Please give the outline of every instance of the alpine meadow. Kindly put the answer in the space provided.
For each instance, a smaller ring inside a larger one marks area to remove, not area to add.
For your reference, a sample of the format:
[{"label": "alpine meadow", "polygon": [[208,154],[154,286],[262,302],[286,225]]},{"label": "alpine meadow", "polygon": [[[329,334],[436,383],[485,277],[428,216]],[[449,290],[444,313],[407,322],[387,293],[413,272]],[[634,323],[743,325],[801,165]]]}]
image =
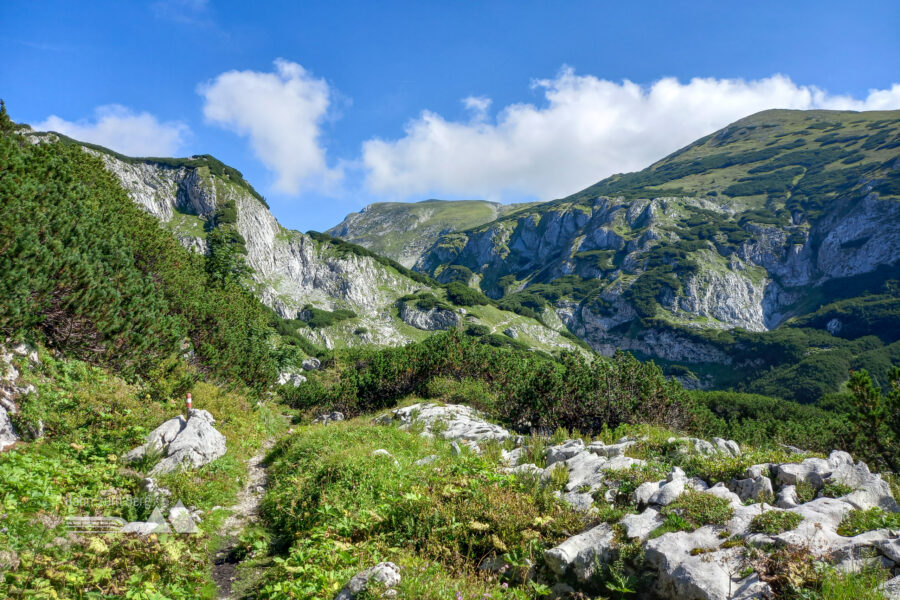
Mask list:
[{"label": "alpine meadow", "polygon": [[[397,2],[352,6],[167,0],[99,7],[13,2],[0,10],[11,36],[0,43],[0,376],[0,599],[250,600],[900,600],[900,76],[895,63],[900,12],[892,3],[723,6],[630,6],[487,2],[479,6]],[[533,78],[550,63],[561,69],[555,77]],[[839,32],[866,31],[851,44]],[[512,85],[531,79],[528,95]]]}]

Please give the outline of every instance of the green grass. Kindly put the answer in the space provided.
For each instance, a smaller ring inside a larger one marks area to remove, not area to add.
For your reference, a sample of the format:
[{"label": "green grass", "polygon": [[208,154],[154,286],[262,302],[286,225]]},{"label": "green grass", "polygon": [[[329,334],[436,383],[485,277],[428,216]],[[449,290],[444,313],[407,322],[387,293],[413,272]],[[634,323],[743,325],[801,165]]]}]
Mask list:
[{"label": "green grass", "polygon": [[770,535],[776,535],[794,529],[802,522],[803,518],[800,514],[792,512],[785,512],[770,510],[753,517],[750,524],[750,531],[757,533],[764,533]]},{"label": "green grass", "polygon": [[[498,474],[497,461],[467,453],[452,458],[447,441],[422,439],[412,432],[371,424],[367,418],[331,426],[302,428],[275,448],[269,457],[271,486],[263,505],[264,523],[283,539],[284,551],[272,557],[274,567],[266,573],[259,594],[265,598],[331,598],[358,570],[382,560],[391,560],[405,569],[401,591],[413,597],[454,598],[457,591],[468,597],[519,598],[535,597],[529,587],[508,587],[478,571],[479,562],[488,555],[504,556],[512,563],[527,558],[541,564],[544,550],[564,540],[568,532],[580,530],[587,522],[554,499],[549,490],[530,479]],[[428,465],[414,466],[415,461],[432,453],[439,458]],[[375,449],[386,449],[393,458],[372,456]]]},{"label": "green grass", "polygon": [[900,513],[888,513],[879,508],[873,508],[866,510],[861,510],[855,509],[851,511],[845,516],[837,530],[839,534],[847,537],[851,537],[859,534],[878,529],[887,528],[895,529],[900,528]]},{"label": "green grass", "polygon": [[[113,516],[131,520],[146,519],[153,507],[138,486],[142,475],[133,465],[121,465],[118,457],[141,443],[147,432],[182,410],[181,396],[153,401],[161,386],[129,384],[103,370],[75,360],[59,360],[42,351],[42,366],[32,371],[23,369],[23,380],[34,384],[38,392],[22,401],[22,411],[45,422],[45,437],[0,454],[0,478],[4,483],[0,496],[0,546],[19,557],[21,565],[0,581],[0,597],[47,597],[86,598],[103,596],[164,597],[173,599],[214,598],[216,593],[208,575],[208,552],[217,518],[200,523],[201,533],[190,537],[164,536],[145,538],[98,536],[68,537],[62,521],[65,516]],[[244,394],[200,382],[191,385],[196,407],[207,409],[217,418],[216,427],[226,436],[228,451],[224,457],[198,470],[160,477],[159,484],[171,488],[174,497],[208,512],[213,505],[229,506],[233,502],[246,472],[245,460],[257,450],[261,440],[283,429],[280,418],[266,406],[254,408]]]},{"label": "green grass", "polygon": [[723,525],[732,517],[734,512],[728,500],[709,494],[690,490],[681,495],[676,501],[662,508],[660,513],[665,519],[663,524],[652,533],[653,538],[666,533],[676,531],[692,531],[707,525]]}]

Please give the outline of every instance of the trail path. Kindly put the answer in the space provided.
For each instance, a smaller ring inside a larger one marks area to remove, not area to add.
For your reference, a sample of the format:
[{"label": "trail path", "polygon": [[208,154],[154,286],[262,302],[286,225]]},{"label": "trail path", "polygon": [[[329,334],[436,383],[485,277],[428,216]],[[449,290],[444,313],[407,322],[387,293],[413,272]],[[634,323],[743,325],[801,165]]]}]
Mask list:
[{"label": "trail path", "polygon": [[264,442],[258,453],[247,461],[248,477],[245,485],[238,495],[237,502],[230,509],[232,513],[223,524],[220,532],[225,541],[214,557],[212,576],[218,588],[218,598],[222,600],[233,599],[232,590],[236,569],[239,562],[232,555],[237,542],[237,537],[247,525],[257,520],[259,505],[265,492],[268,477],[263,461],[267,451],[274,445],[275,440],[271,438]]}]

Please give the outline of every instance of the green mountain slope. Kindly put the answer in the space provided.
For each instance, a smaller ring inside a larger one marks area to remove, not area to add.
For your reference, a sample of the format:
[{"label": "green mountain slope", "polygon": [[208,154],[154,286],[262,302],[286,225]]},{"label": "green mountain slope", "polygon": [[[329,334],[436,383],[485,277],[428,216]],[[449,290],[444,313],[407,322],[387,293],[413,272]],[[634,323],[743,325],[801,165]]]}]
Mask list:
[{"label": "green mountain slope", "polygon": [[[884,344],[896,342],[899,330],[894,286],[900,255],[900,112],[775,111],[754,114],[694,143],[640,172],[614,176],[567,198],[545,203],[466,231],[446,234],[423,256],[417,268],[444,281],[465,278],[508,307],[524,304],[543,311],[548,318],[559,318],[575,333],[604,354],[622,348],[674,363],[708,366],[693,368],[705,386],[735,383],[734,365],[740,365],[742,374],[773,366],[772,356],[746,351],[755,335],[793,324],[814,328],[828,338],[807,341],[807,347],[839,347],[843,338],[829,340],[835,332],[854,339],[873,334]],[[840,299],[846,306],[829,317],[793,321]],[[880,303],[862,300],[872,293],[884,298]],[[836,389],[833,380],[825,388]]]},{"label": "green mountain slope", "polygon": [[363,246],[379,254],[391,258],[408,267],[412,267],[420,257],[442,234],[472,228],[516,212],[532,204],[516,204],[508,205],[480,200],[447,201],[443,200],[426,200],[414,203],[376,203],[368,205],[361,212],[349,214],[341,223],[326,232],[331,235]]},{"label": "green mountain slope", "polygon": [[[525,310],[518,314],[496,308],[487,298],[462,305],[436,281],[361,247],[321,234],[305,234],[282,227],[268,209],[265,201],[236,170],[207,155],[184,158],[130,158],[97,146],[83,144],[60,135],[25,131],[27,139],[76,153],[93,155],[119,183],[136,206],[153,217],[185,247],[206,258],[195,257],[210,279],[240,285],[254,293],[274,314],[269,318],[282,334],[312,354],[314,347],[331,349],[362,345],[396,345],[423,339],[438,329],[475,326],[475,330],[498,336],[494,342],[518,343],[546,352],[577,348],[580,342],[561,327],[562,333],[541,323]],[[442,303],[424,311],[401,299],[412,294],[429,294]],[[207,280],[185,285],[201,292]],[[148,217],[142,214],[143,227]]]}]

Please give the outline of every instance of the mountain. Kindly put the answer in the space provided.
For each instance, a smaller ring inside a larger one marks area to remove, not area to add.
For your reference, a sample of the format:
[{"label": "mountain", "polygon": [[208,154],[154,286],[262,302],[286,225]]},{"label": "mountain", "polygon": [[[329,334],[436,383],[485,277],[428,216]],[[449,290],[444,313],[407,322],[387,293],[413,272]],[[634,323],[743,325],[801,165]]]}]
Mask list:
[{"label": "mountain", "polygon": [[393,259],[407,267],[412,267],[419,259],[424,251],[434,244],[442,234],[477,227],[483,224],[514,213],[533,204],[512,204],[508,205],[480,200],[449,201],[432,199],[413,203],[376,203],[368,205],[360,212],[350,214],[339,224],[325,233],[365,247],[379,254]]},{"label": "mountain", "polygon": [[52,134],[30,132],[27,136],[34,140],[60,139],[63,143],[74,144],[99,157],[137,205],[151,215],[185,247],[197,253],[209,256],[226,271],[247,267],[247,284],[258,297],[301,335],[318,346],[330,348],[368,344],[396,345],[426,338],[431,332],[460,324],[479,327],[478,331],[499,336],[496,341],[516,343],[547,351],[576,348],[578,340],[569,339],[530,316],[499,309],[484,297],[484,304],[457,305],[441,284],[363,248],[320,234],[305,234],[282,227],[270,212],[263,198],[236,170],[207,155],[184,158],[134,158]]},{"label": "mountain", "polygon": [[[826,334],[825,340],[807,340],[809,346],[829,349],[843,342],[829,333],[853,339],[875,334],[887,345],[900,337],[895,296],[900,251],[900,112],[769,111],[752,115],[699,140],[639,172],[613,176],[571,196],[531,207],[468,230],[445,234],[422,257],[415,268],[442,281],[460,280],[479,288],[508,307],[520,302],[541,309],[605,355],[622,348],[665,361],[696,365],[718,385],[735,380],[732,367],[723,374],[721,365],[771,366],[771,356],[746,350],[762,339],[746,332],[765,333],[800,320]],[[845,305],[828,319],[807,317],[830,302],[861,298],[852,308]],[[884,298],[876,311],[859,309],[870,295]]]}]

